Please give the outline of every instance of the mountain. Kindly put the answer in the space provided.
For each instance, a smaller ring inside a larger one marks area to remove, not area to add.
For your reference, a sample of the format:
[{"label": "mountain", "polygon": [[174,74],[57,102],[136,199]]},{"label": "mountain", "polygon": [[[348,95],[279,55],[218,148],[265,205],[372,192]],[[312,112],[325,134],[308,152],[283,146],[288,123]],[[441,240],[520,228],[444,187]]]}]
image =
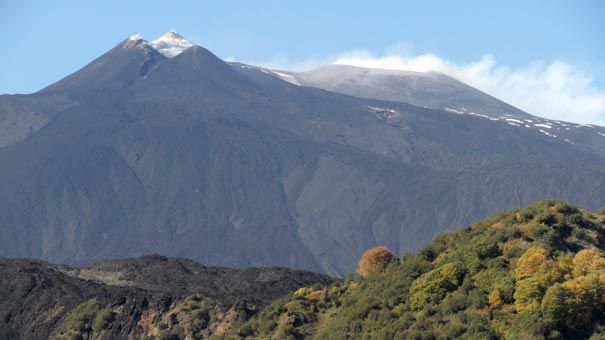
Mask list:
[{"label": "mountain", "polygon": [[189,260],[153,255],[139,258],[118,260],[98,263],[86,268],[75,268],[53,265],[43,261],[22,259],[14,260],[0,258],[0,313],[3,318],[0,322],[0,336],[4,339],[80,338],[123,339],[159,333],[161,328],[169,326],[175,330],[175,322],[189,322],[193,328],[185,328],[198,338],[221,333],[240,318],[248,318],[272,301],[301,286],[330,283],[334,280],[324,275],[279,268],[234,270],[225,268],[206,267]]},{"label": "mountain", "polygon": [[[594,140],[605,138],[604,128],[551,122],[549,127],[526,127],[520,123],[415,106],[405,103],[356,97],[286,82],[268,70],[244,64],[227,63],[197,44],[169,58],[141,37],[132,36],[76,72],[32,95],[0,96],[0,129],[13,131],[0,150],[0,255],[7,257],[35,257],[62,264],[83,265],[106,259],[132,257],[153,253],[193,259],[212,266],[247,267],[280,266],[319,271],[340,277],[352,271],[361,252],[380,243],[399,253],[415,250],[438,234],[504,209],[523,206],[547,197],[559,198],[594,209],[605,203],[605,153]],[[566,140],[559,135],[559,128],[577,131],[577,138]]]},{"label": "mountain", "polygon": [[391,339],[601,339],[605,334],[605,214],[596,215],[561,202],[545,201],[523,209],[496,215],[455,233],[443,235],[417,253],[394,261],[378,263],[366,277],[352,278],[328,286],[302,288],[267,307],[239,329],[237,333],[246,338],[279,339],[283,338],[334,339],[350,338]]}]

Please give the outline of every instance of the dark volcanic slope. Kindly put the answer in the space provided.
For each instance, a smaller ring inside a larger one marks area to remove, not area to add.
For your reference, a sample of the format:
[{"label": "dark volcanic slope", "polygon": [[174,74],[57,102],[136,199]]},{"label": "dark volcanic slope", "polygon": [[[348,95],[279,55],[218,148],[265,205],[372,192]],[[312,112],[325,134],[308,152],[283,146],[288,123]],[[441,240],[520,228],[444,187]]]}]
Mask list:
[{"label": "dark volcanic slope", "polygon": [[[218,305],[216,311],[220,313],[239,303],[246,303],[249,313],[254,313],[272,301],[300,287],[315,284],[330,284],[333,280],[326,276],[309,272],[277,268],[236,270],[223,268],[209,268],[188,260],[168,258],[156,255],[133,259],[118,260],[97,264],[89,268],[79,269],[53,265],[39,260],[13,260],[0,258],[0,339],[42,339],[57,333],[59,329],[70,323],[65,321],[68,316],[79,314],[75,308],[94,300],[99,309],[113,310],[113,320],[102,338],[122,338],[150,331],[139,323],[143,315],[152,315],[159,320],[162,314],[172,310],[187,296],[198,294],[204,298],[209,298]],[[83,329],[93,327],[86,324]]]},{"label": "dark volcanic slope", "polygon": [[[10,260],[0,258],[0,312],[2,316],[0,323],[0,336],[4,339],[46,339],[56,326],[65,316],[69,312],[81,303],[94,298],[106,305],[121,305],[128,309],[139,309],[146,304],[145,295],[136,289],[106,286],[92,282],[79,279],[63,274],[57,267],[42,261],[32,260]],[[129,326],[123,330],[122,335],[128,333],[128,329],[137,325],[133,315],[125,315],[117,322]],[[116,330],[116,335],[122,333]]]},{"label": "dark volcanic slope", "polygon": [[210,298],[222,304],[229,306],[243,300],[262,307],[288,292],[292,291],[298,288],[318,283],[324,284],[331,283],[333,279],[325,275],[304,271],[281,268],[257,268],[235,269],[216,267],[205,267],[191,260],[153,255],[138,258],[113,260],[97,263],[86,268],[69,270],[68,273],[78,277],[112,285],[133,286],[153,292],[180,295],[190,294],[194,292]]},{"label": "dark volcanic slope", "polygon": [[[569,141],[529,128],[473,116],[421,108],[407,104],[357,98],[302,86],[295,86],[257,68],[226,63],[197,45],[171,59],[162,58],[143,40],[127,40],[83,69],[34,95],[18,98],[24,102],[46,96],[64,100],[38,131],[15,139],[0,150],[0,254],[9,257],[38,257],[61,263],[84,264],[105,259],[155,253],[194,259],[209,265],[245,267],[274,265],[318,270],[338,276],[352,271],[360,252],[376,244],[385,244],[399,253],[415,249],[433,238],[438,232],[460,226],[500,210],[520,206],[548,197],[565,199],[592,209],[605,203],[605,152],[577,140]],[[595,127],[572,127],[594,138],[604,138]],[[0,117],[21,117],[8,104]]]}]

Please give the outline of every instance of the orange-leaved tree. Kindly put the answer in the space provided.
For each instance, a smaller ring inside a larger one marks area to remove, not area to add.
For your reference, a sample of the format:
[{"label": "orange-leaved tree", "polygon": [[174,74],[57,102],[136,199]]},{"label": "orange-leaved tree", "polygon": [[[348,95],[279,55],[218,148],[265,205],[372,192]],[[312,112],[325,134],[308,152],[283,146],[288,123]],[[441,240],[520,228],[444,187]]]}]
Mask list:
[{"label": "orange-leaved tree", "polygon": [[387,248],[383,246],[376,246],[365,251],[358,262],[358,266],[357,270],[359,274],[363,277],[367,277],[370,273],[376,270],[393,261],[398,259],[396,255]]}]

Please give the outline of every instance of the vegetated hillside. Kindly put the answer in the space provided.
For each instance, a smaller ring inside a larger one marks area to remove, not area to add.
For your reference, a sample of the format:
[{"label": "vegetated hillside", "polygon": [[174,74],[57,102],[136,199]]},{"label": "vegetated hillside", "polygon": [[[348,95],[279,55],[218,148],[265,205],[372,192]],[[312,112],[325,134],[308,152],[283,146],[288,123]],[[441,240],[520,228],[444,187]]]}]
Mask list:
[{"label": "vegetated hillside", "polygon": [[605,199],[605,156],[575,138],[563,139],[557,129],[576,130],[578,135],[605,140],[605,130],[583,126],[526,127],[504,119],[496,120],[399,103],[359,98],[288,83],[260,69],[240,64],[228,64],[198,45],[168,59],[143,39],[131,37],[73,74],[31,96],[0,96],[0,131],[14,131],[0,142],[0,256],[31,257],[77,266],[108,259],[133,257],[153,253],[188,258],[213,266],[244,267],[278,266],[319,271],[340,277],[353,270],[362,251],[381,243],[397,253],[416,250],[439,234],[502,210],[520,207],[545,197],[562,199],[593,209]]},{"label": "vegetated hillside", "polygon": [[79,269],[53,265],[37,260],[0,260],[0,338],[105,339],[109,338],[182,339],[214,338],[219,339],[292,339],[393,338],[416,339],[481,339],[602,338],[605,334],[605,211],[590,213],[561,202],[544,201],[524,209],[500,214],[477,223],[459,232],[443,235],[417,253],[404,255],[401,261],[385,247],[376,247],[365,252],[359,262],[360,277],[350,276],[343,282],[319,274],[275,268],[238,270],[204,267],[192,261],[154,255],[135,259],[114,260]]},{"label": "vegetated hillside", "polygon": [[204,267],[192,261],[154,255],[140,258],[110,261],[79,269],[53,265],[43,261],[22,259],[18,260],[0,259],[0,339],[112,339],[141,338],[147,336],[162,338],[171,334],[200,338],[216,334],[226,334],[272,301],[299,287],[314,284],[328,284],[334,280],[324,275],[281,268],[235,270],[226,268]]},{"label": "vegetated hillside", "polygon": [[417,253],[377,267],[364,278],[349,278],[342,283],[304,288],[274,303],[238,330],[241,335],[252,338],[294,339],[303,338],[326,339],[359,338],[438,339],[557,339],[604,338],[605,334],[605,212],[598,216],[561,202],[544,201],[527,208],[497,215],[475,224],[459,232],[443,235]]}]

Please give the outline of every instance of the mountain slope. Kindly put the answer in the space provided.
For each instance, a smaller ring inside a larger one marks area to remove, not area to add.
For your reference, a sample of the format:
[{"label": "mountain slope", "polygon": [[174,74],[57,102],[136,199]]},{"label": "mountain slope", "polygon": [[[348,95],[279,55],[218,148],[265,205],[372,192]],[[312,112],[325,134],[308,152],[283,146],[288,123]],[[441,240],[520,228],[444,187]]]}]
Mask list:
[{"label": "mountain slope", "polygon": [[[68,100],[70,104],[56,109],[42,128],[0,149],[0,255],[8,257],[37,257],[59,263],[86,264],[100,260],[153,253],[190,258],[211,265],[242,267],[274,265],[310,269],[341,277],[352,270],[359,255],[370,246],[382,243],[399,253],[414,250],[440,233],[501,210],[520,206],[548,197],[561,198],[595,209],[605,201],[605,156],[593,149],[528,128],[469,115],[461,115],[400,103],[358,98],[285,82],[266,70],[239,64],[227,64],[202,47],[194,46],[168,59],[143,40],[129,38],[89,65],[38,93],[20,98],[25,103],[46,95]],[[11,116],[20,116],[20,111],[8,111]]]},{"label": "mountain slope", "polygon": [[5,147],[21,142],[42,128],[51,121],[60,112],[78,104],[75,101],[59,95],[50,95],[36,94],[34,95],[0,95],[0,148]]},{"label": "mountain slope", "polygon": [[324,339],[359,338],[405,338],[524,339],[563,338],[567,339],[600,338],[605,334],[605,215],[595,215],[560,202],[544,201],[527,208],[497,215],[475,224],[459,232],[443,235],[417,253],[374,268],[367,277],[353,279],[323,287],[303,288],[276,302],[239,329],[239,335],[250,338],[301,338]]},{"label": "mountain slope", "polygon": [[149,43],[140,37],[135,35],[124,40],[112,49],[79,70],[61,80],[43,89],[38,93],[69,93],[70,97],[85,100],[92,100],[96,97],[107,96],[118,93],[130,85],[137,79],[144,76],[152,69],[167,58],[151,47]]}]

